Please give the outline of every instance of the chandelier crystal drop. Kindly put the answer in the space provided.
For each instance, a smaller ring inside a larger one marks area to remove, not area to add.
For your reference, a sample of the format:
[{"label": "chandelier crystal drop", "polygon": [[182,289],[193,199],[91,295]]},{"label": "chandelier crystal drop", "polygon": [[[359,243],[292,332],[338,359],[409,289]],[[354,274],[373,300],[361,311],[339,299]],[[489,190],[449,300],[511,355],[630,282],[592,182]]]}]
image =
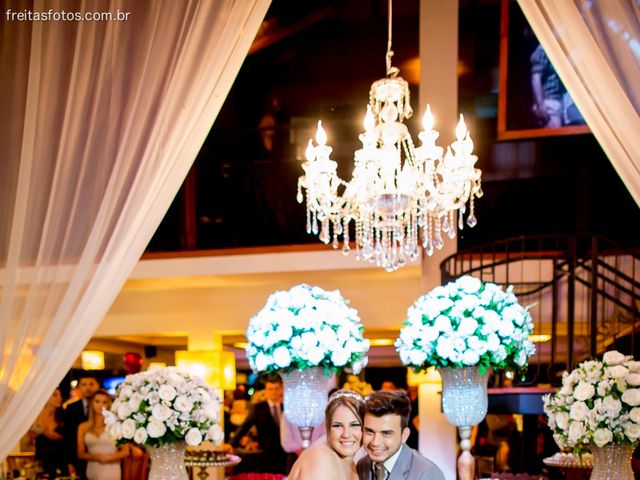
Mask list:
[{"label": "chandelier crystal drop", "polygon": [[[363,147],[355,152],[352,179],[348,183],[337,176],[337,163],[330,158],[332,149],[327,143],[327,136],[319,120],[315,145],[310,139],[306,151],[306,160],[302,165],[305,174],[298,179],[297,201],[303,203],[306,193],[307,232],[319,235],[320,240],[338,249],[341,236],[345,255],[350,251],[349,224],[353,220],[355,224],[356,259],[374,263],[392,272],[406,264],[407,259],[418,259],[420,244],[429,256],[444,245],[443,235],[455,238],[457,228],[463,228],[463,218],[468,209],[466,224],[472,228],[477,222],[474,213],[474,199],[482,196],[480,170],[474,167],[478,157],[473,154],[473,142],[461,115],[456,130],[456,140],[445,150],[435,144],[440,134],[434,129],[434,118],[428,105],[423,118],[423,129],[418,135],[421,144],[416,148],[404,120],[412,116],[408,83],[398,75],[399,70],[391,65],[391,0],[389,10],[389,38],[387,54],[387,77],[376,81],[371,86],[363,133],[358,135]],[[458,215],[457,227],[455,217],[456,211]]]}]

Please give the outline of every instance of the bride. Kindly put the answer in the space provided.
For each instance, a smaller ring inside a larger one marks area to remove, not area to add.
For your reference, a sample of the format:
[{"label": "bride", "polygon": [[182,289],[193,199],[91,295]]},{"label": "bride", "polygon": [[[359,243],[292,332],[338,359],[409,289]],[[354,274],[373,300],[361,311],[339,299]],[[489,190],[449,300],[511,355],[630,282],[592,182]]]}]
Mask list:
[{"label": "bride", "polygon": [[331,396],[325,411],[325,422],[328,441],[316,443],[303,452],[293,466],[288,478],[290,480],[358,480],[354,458],[361,445],[364,408],[364,402],[361,396],[354,391],[342,389],[336,392]]}]

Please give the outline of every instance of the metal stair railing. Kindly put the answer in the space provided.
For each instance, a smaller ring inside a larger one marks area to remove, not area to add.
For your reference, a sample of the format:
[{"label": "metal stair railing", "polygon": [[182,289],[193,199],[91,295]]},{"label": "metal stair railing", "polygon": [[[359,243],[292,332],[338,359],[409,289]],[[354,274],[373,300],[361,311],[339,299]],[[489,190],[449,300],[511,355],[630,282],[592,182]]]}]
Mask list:
[{"label": "metal stair railing", "polygon": [[623,247],[604,237],[586,234],[516,237],[464,249],[441,262],[441,277],[443,283],[467,274],[505,286],[512,285],[515,293],[523,305],[532,305],[531,312],[534,322],[534,334],[551,336],[548,341],[538,344],[537,355],[524,383],[558,382],[560,372],[591,356],[596,356],[613,347],[627,354],[637,354],[635,338],[640,317],[640,256],[636,251]]}]

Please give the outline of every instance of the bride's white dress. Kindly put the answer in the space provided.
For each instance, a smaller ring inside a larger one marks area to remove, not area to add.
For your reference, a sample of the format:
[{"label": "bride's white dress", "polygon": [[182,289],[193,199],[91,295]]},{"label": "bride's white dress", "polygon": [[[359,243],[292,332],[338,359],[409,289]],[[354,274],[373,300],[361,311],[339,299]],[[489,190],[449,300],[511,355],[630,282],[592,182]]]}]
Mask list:
[{"label": "bride's white dress", "polygon": [[[95,461],[88,461],[87,466],[86,475],[89,480],[121,480],[121,473],[120,462],[106,463],[102,463]],[[85,444],[87,449],[90,454],[109,454],[116,453],[117,449],[115,442],[111,436],[107,431],[103,431],[98,437],[92,432],[85,433]]]}]

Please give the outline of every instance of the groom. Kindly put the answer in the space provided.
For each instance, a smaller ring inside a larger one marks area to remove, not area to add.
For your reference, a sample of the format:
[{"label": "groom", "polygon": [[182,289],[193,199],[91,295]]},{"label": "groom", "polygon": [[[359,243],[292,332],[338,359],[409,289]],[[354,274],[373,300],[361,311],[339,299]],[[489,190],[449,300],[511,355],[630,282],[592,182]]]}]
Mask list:
[{"label": "groom", "polygon": [[363,433],[363,444],[368,455],[361,459],[357,465],[359,480],[444,480],[444,476],[441,470],[433,463],[422,456],[415,450],[409,447],[405,443],[410,433],[408,426],[411,409],[411,401],[407,394],[401,390],[394,391],[378,391],[371,394],[365,399],[365,411]]}]

